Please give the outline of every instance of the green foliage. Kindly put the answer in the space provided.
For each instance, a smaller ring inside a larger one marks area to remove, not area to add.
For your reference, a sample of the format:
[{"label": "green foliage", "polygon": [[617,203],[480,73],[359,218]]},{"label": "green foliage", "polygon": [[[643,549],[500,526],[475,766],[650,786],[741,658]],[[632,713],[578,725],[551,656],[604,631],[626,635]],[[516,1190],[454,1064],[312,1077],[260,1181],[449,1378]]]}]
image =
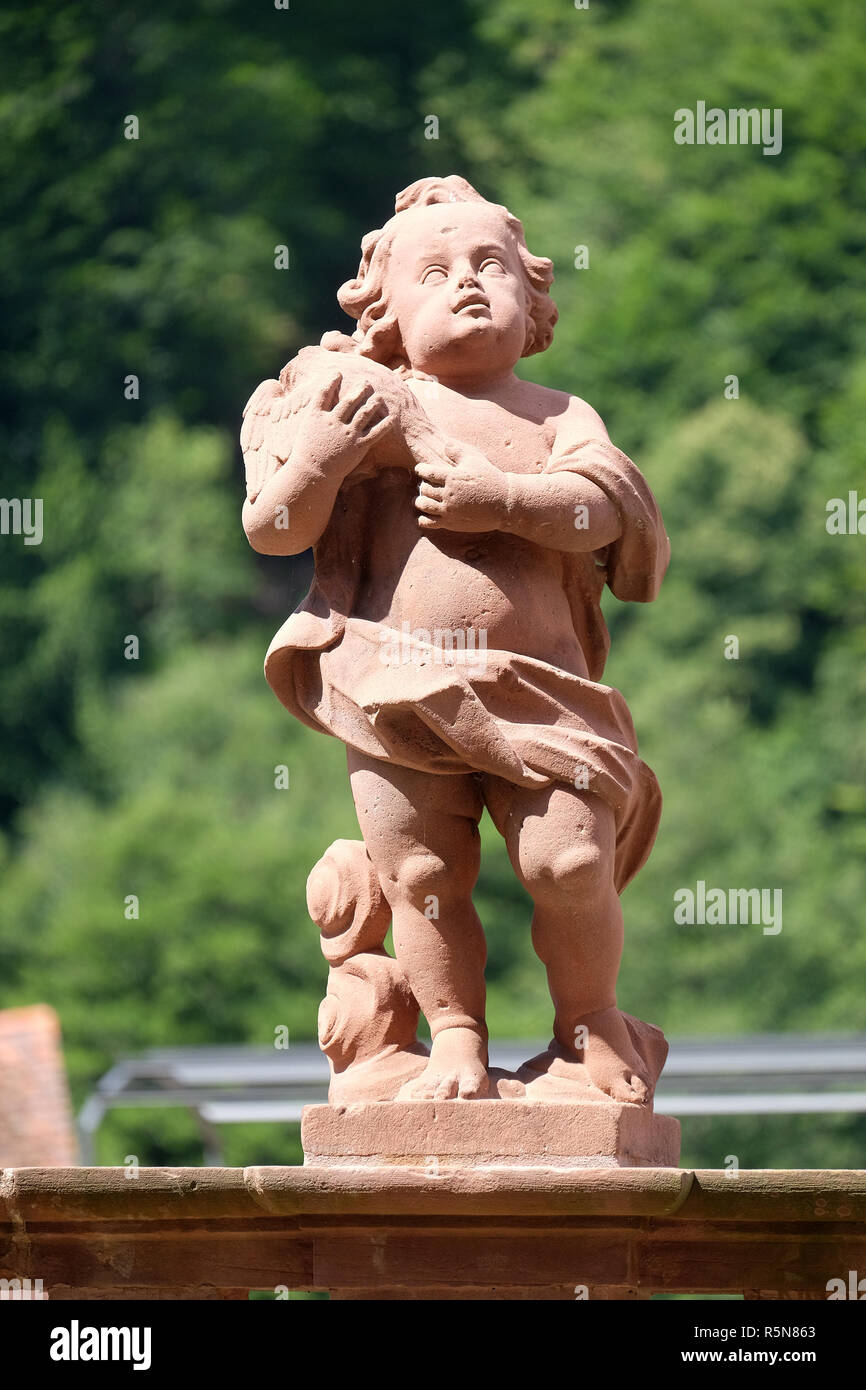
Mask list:
[{"label": "green foliage", "polygon": [[[131,676],[109,694],[93,693],[81,706],[79,734],[82,757],[99,789],[98,795],[63,784],[42,796],[23,823],[23,843],[4,896],[3,920],[17,927],[0,935],[7,994],[12,1001],[43,997],[63,1002],[68,1062],[75,1077],[102,1070],[117,1053],[147,1046],[225,1041],[272,1043],[278,1026],[309,1037],[326,975],[315,929],[307,918],[303,890],[305,875],[336,833],[355,833],[342,747],[289,722],[261,676],[261,640],[245,638],[231,644],[212,641],[181,650],[158,674]],[[275,768],[288,767],[289,789],[275,788]],[[138,917],[126,917],[126,899],[138,898]]]},{"label": "green foliage", "polygon": [[[423,173],[459,171],[523,218],[531,248],[555,257],[560,320],[552,350],[523,364],[526,375],[586,397],[650,479],[666,519],[674,557],[659,602],[646,609],[607,604],[614,645],[605,679],[623,690],[666,801],[657,850],[627,893],[622,1005],[678,1034],[863,1029],[862,868],[866,844],[866,540],[826,533],[826,504],[866,478],[866,172],[858,151],[866,110],[866,18],[857,0],[763,0],[734,14],[710,0],[637,0],[576,10],[558,0],[455,0],[406,15],[403,5],[295,4],[286,12],[221,0],[196,9],[120,4],[6,6],[0,20],[1,289],[7,313],[0,357],[0,467],[3,495],[44,498],[44,544],[0,538],[0,714],[6,733],[0,779],[0,1004],[47,1000],[59,1009],[77,1096],[119,1054],[155,1044],[271,1040],[276,1025],[312,1037],[325,971],[302,895],[306,873],[333,837],[357,834],[340,746],[295,725],[265,688],[260,665],[269,636],[303,591],[308,562],[255,561],[240,532],[239,413],[252,387],[325,329],[346,325],[333,293],[356,269],[360,236],[387,217],[395,192]],[[530,950],[528,902],[489,823],[477,902],[488,931],[491,1032],[544,1036],[551,1013],[542,969]],[[684,1162],[853,1163],[863,1134],[859,1121],[689,1124]],[[783,928],[674,926],[673,893],[702,879],[711,885],[783,889]],[[676,146],[673,112],[696,104],[783,108],[784,148]],[[127,1152],[195,1161],[198,1139],[188,1121],[162,1116],[108,1121],[102,1160]],[[231,1161],[289,1154],[283,1138],[250,1133],[232,1139]],[[291,270],[274,269],[274,247],[290,247]],[[440,140],[424,140],[427,114],[439,116]],[[139,140],[122,138],[128,113],[139,116]],[[139,375],[140,400],[124,398],[127,374]],[[289,766],[290,790],[274,789],[277,765]],[[574,269],[574,246],[586,244],[590,268]],[[139,919],[123,916],[128,895],[139,896]],[[128,634],[141,642],[137,661],[124,656]]]}]

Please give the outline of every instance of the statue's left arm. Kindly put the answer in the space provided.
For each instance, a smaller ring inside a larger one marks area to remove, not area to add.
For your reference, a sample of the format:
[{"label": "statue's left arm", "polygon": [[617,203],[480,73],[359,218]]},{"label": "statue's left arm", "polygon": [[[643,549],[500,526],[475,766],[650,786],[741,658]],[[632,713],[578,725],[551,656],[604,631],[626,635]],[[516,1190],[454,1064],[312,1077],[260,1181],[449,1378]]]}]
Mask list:
[{"label": "statue's left arm", "polygon": [[633,462],[612,444],[602,426],[586,437],[575,435],[560,442],[542,473],[520,474],[499,470],[481,451],[458,441],[448,441],[447,459],[415,464],[421,484],[416,504],[420,529],[482,532],[489,529],[509,532],[564,553],[603,552],[607,582],[618,598],[644,602],[655,598],[669,560],[669,544],[659,508],[647,483]]},{"label": "statue's left arm", "polygon": [[621,521],[616,508],[603,489],[587,477],[571,471],[536,474],[507,473],[496,466],[481,451],[458,440],[448,440],[443,456],[415,464],[420,487],[416,503],[420,529],[481,532],[491,530],[509,532],[553,549],[568,552],[594,551],[608,546],[621,535]]},{"label": "statue's left arm", "polygon": [[[656,598],[670,559],[670,545],[660,510],[648,483],[634,463],[605,436],[571,440],[566,448],[552,456],[544,473],[529,476],[520,494],[530,499],[527,520],[533,540],[566,551],[596,551],[608,585],[617,598],[627,601],[647,602]],[[534,511],[530,503],[536,486],[540,496],[573,503],[576,510],[548,528],[537,524],[537,516],[545,517],[544,506]],[[569,524],[576,530],[577,542],[565,536]],[[519,534],[531,534],[521,522]]]}]

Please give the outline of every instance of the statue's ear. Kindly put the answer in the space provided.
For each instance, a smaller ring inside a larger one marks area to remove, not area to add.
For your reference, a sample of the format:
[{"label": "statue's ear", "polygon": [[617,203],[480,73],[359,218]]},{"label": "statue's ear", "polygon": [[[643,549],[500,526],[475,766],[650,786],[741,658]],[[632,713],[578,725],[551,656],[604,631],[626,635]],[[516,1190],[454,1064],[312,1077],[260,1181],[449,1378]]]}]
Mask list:
[{"label": "statue's ear", "polygon": [[525,293],[525,311],[526,333],[524,344],[521,354],[521,357],[532,355],[535,345],[537,329],[536,325],[532,312],[532,300],[530,295],[527,290]]}]

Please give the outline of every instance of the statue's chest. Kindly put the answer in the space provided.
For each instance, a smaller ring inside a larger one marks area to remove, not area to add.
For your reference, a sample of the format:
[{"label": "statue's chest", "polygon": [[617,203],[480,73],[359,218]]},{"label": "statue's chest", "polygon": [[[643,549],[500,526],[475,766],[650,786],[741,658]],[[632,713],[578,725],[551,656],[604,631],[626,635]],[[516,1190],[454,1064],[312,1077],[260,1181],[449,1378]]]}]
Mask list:
[{"label": "statue's chest", "polygon": [[443,399],[445,393],[440,391],[439,399],[423,401],[429,417],[443,432],[478,448],[495,464],[503,470],[516,473],[540,472],[549,459],[555,436],[555,430],[548,424],[523,418],[489,402],[470,401],[450,395]]}]

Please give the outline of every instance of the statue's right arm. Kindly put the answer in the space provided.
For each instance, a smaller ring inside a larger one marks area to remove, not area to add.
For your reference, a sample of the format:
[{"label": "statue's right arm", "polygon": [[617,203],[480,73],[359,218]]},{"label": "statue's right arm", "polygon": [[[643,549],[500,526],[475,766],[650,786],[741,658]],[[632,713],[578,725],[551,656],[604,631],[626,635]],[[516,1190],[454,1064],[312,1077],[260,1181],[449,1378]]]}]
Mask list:
[{"label": "statue's right arm", "polygon": [[341,371],[334,369],[323,375],[307,405],[302,409],[287,460],[267,477],[260,489],[244,505],[243,524],[250,543],[258,552],[271,555],[297,555],[316,543],[325,531],[342,481],[354,470],[371,447],[393,427],[385,401],[366,380],[343,383]]},{"label": "statue's right arm", "polygon": [[338,491],[345,477],[355,467],[355,460],[349,459],[345,468],[335,468],[332,460],[326,472],[313,462],[298,458],[297,451],[264,485],[254,501],[245,500],[242,517],[244,529],[253,549],[267,555],[299,555],[318,541],[327,526]]}]

